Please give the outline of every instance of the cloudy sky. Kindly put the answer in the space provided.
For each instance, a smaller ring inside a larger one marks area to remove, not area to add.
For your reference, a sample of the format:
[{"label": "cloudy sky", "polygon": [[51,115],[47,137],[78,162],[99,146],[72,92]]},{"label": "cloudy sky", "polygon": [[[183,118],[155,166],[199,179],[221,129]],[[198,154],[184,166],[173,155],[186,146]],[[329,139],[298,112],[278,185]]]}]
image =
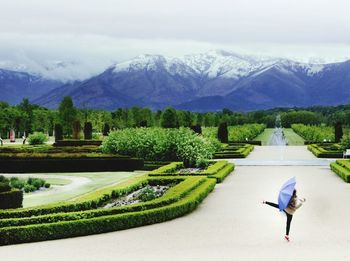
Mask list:
[{"label": "cloudy sky", "polygon": [[174,56],[207,51],[213,49],[221,49],[246,54],[276,56],[290,58],[302,61],[324,61],[331,62],[344,60],[350,57],[350,5],[349,0],[139,0],[0,0],[0,67],[10,64],[22,64],[30,67],[34,70],[45,64],[49,67],[54,61],[63,61],[80,69],[82,78],[99,71],[114,62],[125,60],[144,53],[159,54]]}]

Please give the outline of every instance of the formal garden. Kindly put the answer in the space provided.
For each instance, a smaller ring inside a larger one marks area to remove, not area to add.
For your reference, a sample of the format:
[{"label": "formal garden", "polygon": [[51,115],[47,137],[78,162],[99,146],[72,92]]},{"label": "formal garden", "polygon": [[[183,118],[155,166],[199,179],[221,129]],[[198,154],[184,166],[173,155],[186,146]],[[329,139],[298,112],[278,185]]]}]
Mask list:
[{"label": "formal garden", "polygon": [[[168,108],[160,112],[152,112],[148,109],[133,108],[114,112],[79,110],[75,109],[69,97],[63,100],[58,111],[49,110],[32,105],[25,101],[17,107],[1,106],[10,113],[21,111],[17,115],[17,121],[7,117],[0,127],[2,134],[13,127],[21,134],[29,135],[23,139],[23,144],[5,144],[0,147],[0,159],[1,173],[7,173],[0,177],[0,245],[4,245],[72,237],[109,232],[167,221],[188,214],[196,208],[218,183],[222,183],[228,175],[234,171],[235,165],[232,160],[249,157],[255,146],[268,145],[305,145],[318,158],[339,158],[330,165],[331,169],[345,181],[350,182],[350,161],[343,158],[345,149],[350,149],[349,124],[342,125],[339,121],[328,123],[318,113],[302,111],[237,114],[225,109],[222,113],[194,113]],[[54,144],[48,143],[48,135],[54,136]],[[276,137],[281,140],[276,144],[271,142]]]}]

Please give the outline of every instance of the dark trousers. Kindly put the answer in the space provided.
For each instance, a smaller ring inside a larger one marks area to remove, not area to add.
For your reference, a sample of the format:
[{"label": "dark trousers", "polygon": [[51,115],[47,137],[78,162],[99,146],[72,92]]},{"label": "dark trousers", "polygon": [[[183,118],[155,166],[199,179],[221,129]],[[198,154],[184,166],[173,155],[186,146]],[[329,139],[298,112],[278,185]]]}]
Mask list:
[{"label": "dark trousers", "polygon": [[[285,212],[287,216],[286,231],[286,235],[289,235],[290,227],[293,216],[293,215],[288,214],[284,209],[284,213]],[[266,204],[276,208],[279,208],[278,204],[277,204],[270,202],[265,202]]]}]

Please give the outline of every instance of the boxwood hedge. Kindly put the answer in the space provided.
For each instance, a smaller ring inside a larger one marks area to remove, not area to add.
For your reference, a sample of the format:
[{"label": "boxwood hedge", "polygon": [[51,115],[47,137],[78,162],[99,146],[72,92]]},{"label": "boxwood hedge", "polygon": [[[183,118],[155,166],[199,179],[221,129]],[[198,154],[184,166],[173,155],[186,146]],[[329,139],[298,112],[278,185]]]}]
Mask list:
[{"label": "boxwood hedge", "polygon": [[345,182],[350,183],[350,161],[348,160],[338,160],[335,162],[330,164],[330,166],[333,171],[334,172],[345,181]]}]

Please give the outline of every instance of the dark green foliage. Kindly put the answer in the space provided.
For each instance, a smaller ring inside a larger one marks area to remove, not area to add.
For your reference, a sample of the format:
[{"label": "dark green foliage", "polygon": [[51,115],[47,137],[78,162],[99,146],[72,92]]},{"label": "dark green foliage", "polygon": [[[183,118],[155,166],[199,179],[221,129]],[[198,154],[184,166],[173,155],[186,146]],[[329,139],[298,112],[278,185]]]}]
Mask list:
[{"label": "dark green foliage", "polygon": [[335,162],[330,164],[330,166],[333,171],[334,172],[345,181],[345,182],[350,183],[350,161],[348,160],[338,160]]},{"label": "dark green foliage", "polygon": [[176,110],[170,107],[169,107],[165,109],[161,115],[160,124],[161,122],[161,127],[166,128],[178,128],[179,126]]},{"label": "dark green foliage", "polygon": [[58,140],[63,140],[63,129],[61,124],[55,124],[55,142],[60,141]]},{"label": "dark green foliage", "polygon": [[81,124],[79,120],[75,120],[73,123],[73,139],[79,140],[80,139],[81,125]]},{"label": "dark green foliage", "polygon": [[342,123],[339,121],[337,121],[334,126],[335,140],[336,143],[339,143],[341,141],[343,134]]},{"label": "dark green foliage", "polygon": [[102,143],[102,141],[98,140],[62,140],[60,141],[56,141],[53,145],[53,146],[62,147],[66,147],[87,146],[100,146]]},{"label": "dark green foliage", "polygon": [[144,160],[125,157],[100,156],[94,157],[87,157],[83,155],[79,158],[73,158],[69,156],[65,158],[55,158],[40,157],[8,158],[0,158],[1,170],[8,173],[29,173],[56,172],[81,172],[88,171],[86,172],[103,171],[132,171],[136,169],[142,169]]},{"label": "dark green foliage", "polygon": [[[110,131],[110,127],[108,123],[105,123],[103,129],[103,136],[108,136]],[[146,127],[147,125],[147,124],[146,122],[146,126],[140,126],[142,127]]]},{"label": "dark green foliage", "polygon": [[69,136],[72,134],[72,128],[73,124],[77,117],[77,111],[73,104],[71,97],[67,96],[65,96],[61,102],[59,106],[59,119],[63,129],[63,134]]},{"label": "dark green foliage", "polygon": [[11,190],[11,185],[10,187],[9,182],[0,182],[0,193],[5,192],[7,192]]},{"label": "dark green foliage", "polygon": [[45,183],[44,187],[46,188],[50,188],[51,184],[49,183]]},{"label": "dark green foliage", "polygon": [[93,132],[92,123],[90,122],[86,122],[84,125],[84,139],[87,140],[91,140],[92,138],[92,130]]},{"label": "dark green foliage", "polygon": [[9,209],[18,208],[22,207],[23,197],[23,191],[15,189],[9,191],[0,193],[0,209]]},{"label": "dark green foliage", "polygon": [[198,134],[202,134],[202,130],[201,125],[197,124],[198,125],[192,125],[191,128],[194,132]]},{"label": "dark green foliage", "polygon": [[218,135],[218,140],[222,143],[228,143],[228,132],[227,123],[225,122],[222,123],[221,122],[218,128],[218,132],[217,137]]}]

